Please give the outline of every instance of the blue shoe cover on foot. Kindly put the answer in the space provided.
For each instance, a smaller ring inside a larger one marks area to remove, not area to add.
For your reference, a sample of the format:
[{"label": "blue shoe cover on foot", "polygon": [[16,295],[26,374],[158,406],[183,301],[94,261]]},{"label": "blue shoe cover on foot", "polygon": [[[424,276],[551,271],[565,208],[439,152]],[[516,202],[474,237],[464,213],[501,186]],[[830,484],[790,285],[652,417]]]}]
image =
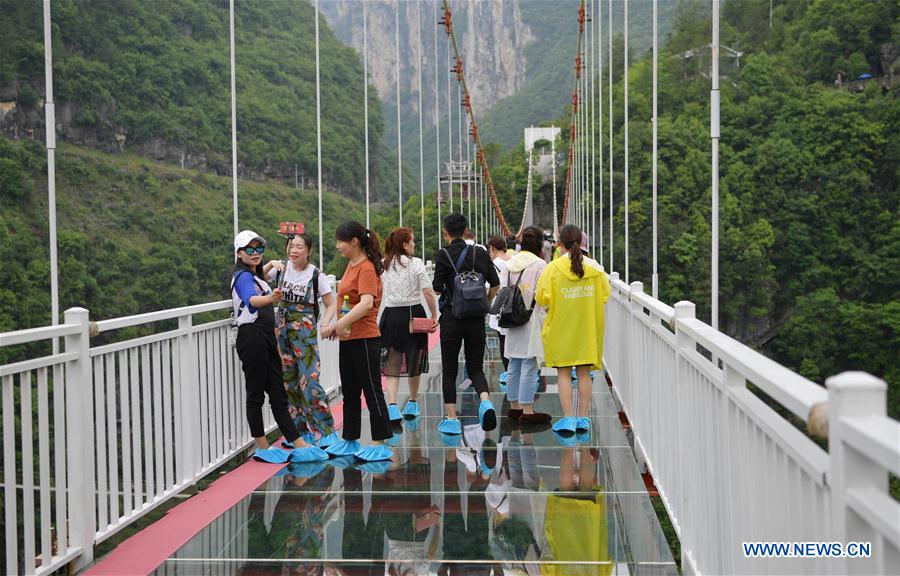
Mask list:
[{"label": "blue shoe cover on foot", "polygon": [[457,434],[449,434],[441,432],[440,431],[439,436],[441,441],[444,446],[454,448],[461,446],[461,435]]},{"label": "blue shoe cover on foot", "polygon": [[554,430],[553,434],[556,439],[561,446],[568,447],[573,447],[577,445],[577,440],[575,436],[571,434],[562,434]]},{"label": "blue shoe cover on foot", "polygon": [[377,475],[386,473],[391,469],[392,462],[388,460],[387,461],[365,462],[357,465],[356,468],[362,471]]},{"label": "blue shoe cover on foot", "polygon": [[406,418],[414,418],[420,416],[420,409],[417,402],[413,400],[409,400],[405,405],[402,412],[402,416]]},{"label": "blue shoe cover on foot", "polygon": [[279,464],[286,463],[290,457],[290,453],[276,448],[269,448],[265,449],[257,448],[253,456],[254,460],[268,463]]},{"label": "blue shoe cover on foot", "polygon": [[458,435],[462,433],[461,425],[459,420],[455,418],[454,419],[446,418],[439,423],[438,427],[438,431],[444,434]]},{"label": "blue shoe cover on foot", "polygon": [[582,432],[578,432],[575,437],[578,443],[581,444],[586,445],[590,444],[591,436],[590,431],[584,431]]},{"label": "blue shoe cover on foot", "polygon": [[508,387],[507,385],[501,382],[499,385],[500,390],[505,394],[506,392],[507,394]]},{"label": "blue shoe cover on foot", "polygon": [[394,433],[391,438],[386,440],[385,443],[388,446],[393,447],[397,445],[402,437],[402,434]]},{"label": "blue shoe cover on foot", "polygon": [[554,432],[558,432],[572,434],[576,433],[576,421],[575,417],[563,417],[558,421],[554,424],[552,428]]},{"label": "blue shoe cover on foot", "polygon": [[336,432],[332,432],[332,433],[319,439],[318,443],[318,447],[324,449],[342,440],[341,439]]},{"label": "blue shoe cover on foot", "polygon": [[329,456],[325,451],[318,447],[314,446],[309,446],[296,449],[290,454],[290,461],[297,463],[304,463],[328,460]]},{"label": "blue shoe cover on foot", "polygon": [[589,431],[591,427],[590,418],[585,416],[586,417],[578,417],[576,420],[576,431]]},{"label": "blue shoe cover on foot", "polygon": [[419,427],[420,423],[420,418],[415,418],[406,422],[406,429],[412,432],[417,431]]},{"label": "blue shoe cover on foot", "polygon": [[505,371],[500,374],[499,378],[499,382],[502,384],[506,384],[508,380],[508,373],[509,372]]},{"label": "blue shoe cover on foot", "polygon": [[396,422],[402,420],[402,416],[398,407],[396,404],[388,404],[388,414],[390,422]]},{"label": "blue shoe cover on foot", "polygon": [[496,428],[497,422],[496,413],[490,400],[482,400],[479,406],[479,421],[483,430],[488,431],[492,430]]},{"label": "blue shoe cover on foot", "polygon": [[329,464],[342,469],[351,467],[356,462],[352,455],[348,455],[335,458],[329,459]]},{"label": "blue shoe cover on foot", "polygon": [[359,450],[353,454],[355,459],[369,462],[374,462],[388,460],[393,456],[393,452],[387,445],[374,445],[372,446],[368,446]]},{"label": "blue shoe cover on foot", "polygon": [[326,453],[332,456],[349,456],[360,450],[360,444],[358,440],[341,440],[333,444],[332,444],[325,449]]}]

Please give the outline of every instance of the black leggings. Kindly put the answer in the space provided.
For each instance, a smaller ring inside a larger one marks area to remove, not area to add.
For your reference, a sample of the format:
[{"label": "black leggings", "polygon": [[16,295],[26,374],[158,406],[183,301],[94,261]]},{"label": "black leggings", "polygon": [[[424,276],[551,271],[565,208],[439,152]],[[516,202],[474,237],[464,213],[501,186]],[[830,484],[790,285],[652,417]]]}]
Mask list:
[{"label": "black leggings", "polygon": [[253,324],[240,325],[238,333],[236,347],[245,377],[246,397],[246,414],[252,437],[257,438],[266,436],[262,413],[262,407],[267,393],[271,410],[278,426],[287,441],[292,442],[300,436],[289,413],[288,400],[282,377],[282,366],[273,327]]},{"label": "black leggings", "polygon": [[502,362],[504,367],[504,371],[508,371],[509,359],[505,357],[505,342],[506,336],[498,331],[498,336],[500,353]]},{"label": "black leggings", "polygon": [[379,337],[341,341],[339,345],[339,364],[341,384],[344,403],[344,420],[342,436],[346,440],[359,440],[361,433],[361,394],[365,395],[369,416],[372,436],[372,440],[385,440],[392,437],[392,433],[381,383],[381,343]]},{"label": "black leggings", "polygon": [[487,382],[483,368],[485,348],[485,325],[483,317],[460,320],[452,317],[452,311],[440,316],[440,337],[442,361],[442,383],[443,399],[445,404],[456,404],[456,380],[458,372],[458,357],[461,346],[465,345],[465,365],[467,374],[476,390],[479,394],[488,392]]}]

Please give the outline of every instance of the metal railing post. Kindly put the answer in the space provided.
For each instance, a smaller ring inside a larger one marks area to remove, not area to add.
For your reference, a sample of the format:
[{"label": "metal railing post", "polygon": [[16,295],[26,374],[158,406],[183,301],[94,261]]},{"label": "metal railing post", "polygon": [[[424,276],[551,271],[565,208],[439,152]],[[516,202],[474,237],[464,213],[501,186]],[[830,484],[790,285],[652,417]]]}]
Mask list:
[{"label": "metal railing post", "polygon": [[96,505],[94,439],[94,398],[92,364],[90,354],[89,311],[83,308],[72,308],[65,311],[65,324],[78,324],[81,328],[78,333],[65,337],[65,352],[76,352],[78,358],[67,365],[66,374],[65,402],[67,414],[65,432],[66,436],[68,483],[69,538],[72,545],[82,549],[82,554],[71,566],[77,570],[91,563],[93,559],[93,547],[96,531]]},{"label": "metal railing post", "polygon": [[883,467],[845,443],[842,419],[849,417],[856,418],[874,416],[884,416],[886,412],[886,382],[864,372],[848,371],[826,379],[828,394],[828,431],[830,466],[828,482],[831,494],[832,540],[844,543],[851,541],[873,542],[872,557],[868,559],[854,558],[848,561],[844,558],[834,559],[834,574],[859,574],[880,573],[875,565],[879,555],[878,536],[871,526],[848,508],[848,493],[854,489],[875,488],[881,492],[887,492],[887,475]]},{"label": "metal railing post", "polygon": [[[645,399],[640,388],[642,380],[638,371],[639,365],[646,360],[646,351],[640,345],[640,314],[643,314],[643,306],[634,298],[635,294],[643,293],[643,284],[639,280],[630,284],[629,298],[630,302],[627,326],[627,353],[629,358],[627,373],[627,383],[629,394],[628,416],[633,428],[637,426],[635,422],[647,422],[643,417],[646,406],[642,403]],[[636,454],[641,472],[646,472],[646,464],[644,452],[640,449]]]},{"label": "metal railing post", "polygon": [[179,404],[181,423],[181,436],[176,442],[176,448],[177,474],[179,479],[186,482],[192,482],[201,468],[197,454],[199,446],[198,441],[200,437],[199,400],[197,393],[197,369],[196,365],[197,357],[194,333],[191,330],[193,324],[191,315],[178,317],[178,329],[186,332],[178,338],[179,382]]},{"label": "metal railing post", "polygon": [[678,523],[682,549],[682,567],[684,574],[696,574],[697,570],[692,549],[693,532],[691,526],[693,519],[690,513],[692,503],[686,492],[694,482],[686,476],[696,469],[696,463],[689,460],[696,457],[698,447],[690,445],[691,439],[686,428],[693,424],[688,416],[691,412],[690,399],[685,388],[687,383],[685,376],[688,372],[688,365],[682,354],[682,350],[695,349],[695,342],[681,329],[680,321],[696,319],[696,308],[694,303],[687,301],[680,301],[674,305],[674,325],[676,340],[676,370],[674,377],[678,400],[677,413],[682,416],[678,419],[678,461],[679,493],[673,496],[673,506],[677,506],[679,518],[672,521]]}]

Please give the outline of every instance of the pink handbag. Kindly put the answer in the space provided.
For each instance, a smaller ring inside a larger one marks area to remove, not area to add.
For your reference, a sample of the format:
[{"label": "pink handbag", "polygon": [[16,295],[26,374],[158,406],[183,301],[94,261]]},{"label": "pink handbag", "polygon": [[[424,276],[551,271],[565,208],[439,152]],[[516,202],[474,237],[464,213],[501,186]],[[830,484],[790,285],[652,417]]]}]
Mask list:
[{"label": "pink handbag", "polygon": [[433,331],[434,323],[431,318],[425,318],[415,317],[410,319],[409,329],[410,333],[430,333]]}]

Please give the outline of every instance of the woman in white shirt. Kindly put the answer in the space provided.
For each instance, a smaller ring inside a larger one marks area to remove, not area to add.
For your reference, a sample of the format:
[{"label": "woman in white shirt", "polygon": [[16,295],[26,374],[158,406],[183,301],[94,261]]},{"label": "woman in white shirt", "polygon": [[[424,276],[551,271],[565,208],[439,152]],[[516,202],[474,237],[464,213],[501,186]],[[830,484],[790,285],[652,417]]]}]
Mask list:
[{"label": "woman in white shirt", "polygon": [[321,325],[328,326],[334,318],[336,310],[334,295],[328,278],[309,262],[309,255],[312,244],[311,238],[305,234],[294,234],[288,238],[286,263],[278,262],[268,273],[268,279],[277,284],[283,295],[278,311],[276,326],[279,349],[282,361],[282,376],[288,394],[290,414],[305,442],[324,448],[340,440],[334,429],[334,420],[330,411],[326,393],[320,383],[318,341],[319,319],[319,298],[326,305]]},{"label": "woman in white shirt", "polygon": [[533,226],[525,229],[521,237],[521,250],[507,262],[509,286],[518,283],[525,306],[533,311],[527,323],[521,326],[507,328],[505,354],[509,361],[507,394],[511,407],[507,415],[510,419],[515,420],[522,424],[545,424],[551,422],[550,414],[534,412],[533,408],[534,398],[539,382],[539,367],[543,357],[541,330],[545,313],[540,306],[535,306],[535,292],[538,281],[547,264],[542,258],[543,240],[543,230]]},{"label": "woman in white shirt", "polygon": [[[393,230],[385,242],[384,272],[382,276],[384,308],[380,322],[382,349],[382,371],[387,380],[388,414],[392,423],[397,423],[405,417],[414,418],[420,415],[417,399],[421,373],[428,371],[428,333],[411,333],[411,319],[427,317],[421,302],[423,294],[432,318],[432,332],[437,328],[437,308],[436,297],[422,259],[414,257],[415,243],[413,229],[403,227]],[[396,400],[400,377],[409,377],[409,400],[400,413]]]},{"label": "woman in white shirt", "polygon": [[[498,235],[494,235],[489,238],[488,243],[489,254],[498,274],[500,281],[499,289],[502,290],[507,284],[507,261],[512,257],[507,252],[508,245],[506,239]],[[500,327],[498,323],[498,319],[496,315],[490,314],[488,317],[489,326],[497,332],[498,336],[501,359],[504,367],[499,379],[502,389],[505,393],[508,376],[508,366],[509,362],[505,355],[505,345],[506,329]]]}]

